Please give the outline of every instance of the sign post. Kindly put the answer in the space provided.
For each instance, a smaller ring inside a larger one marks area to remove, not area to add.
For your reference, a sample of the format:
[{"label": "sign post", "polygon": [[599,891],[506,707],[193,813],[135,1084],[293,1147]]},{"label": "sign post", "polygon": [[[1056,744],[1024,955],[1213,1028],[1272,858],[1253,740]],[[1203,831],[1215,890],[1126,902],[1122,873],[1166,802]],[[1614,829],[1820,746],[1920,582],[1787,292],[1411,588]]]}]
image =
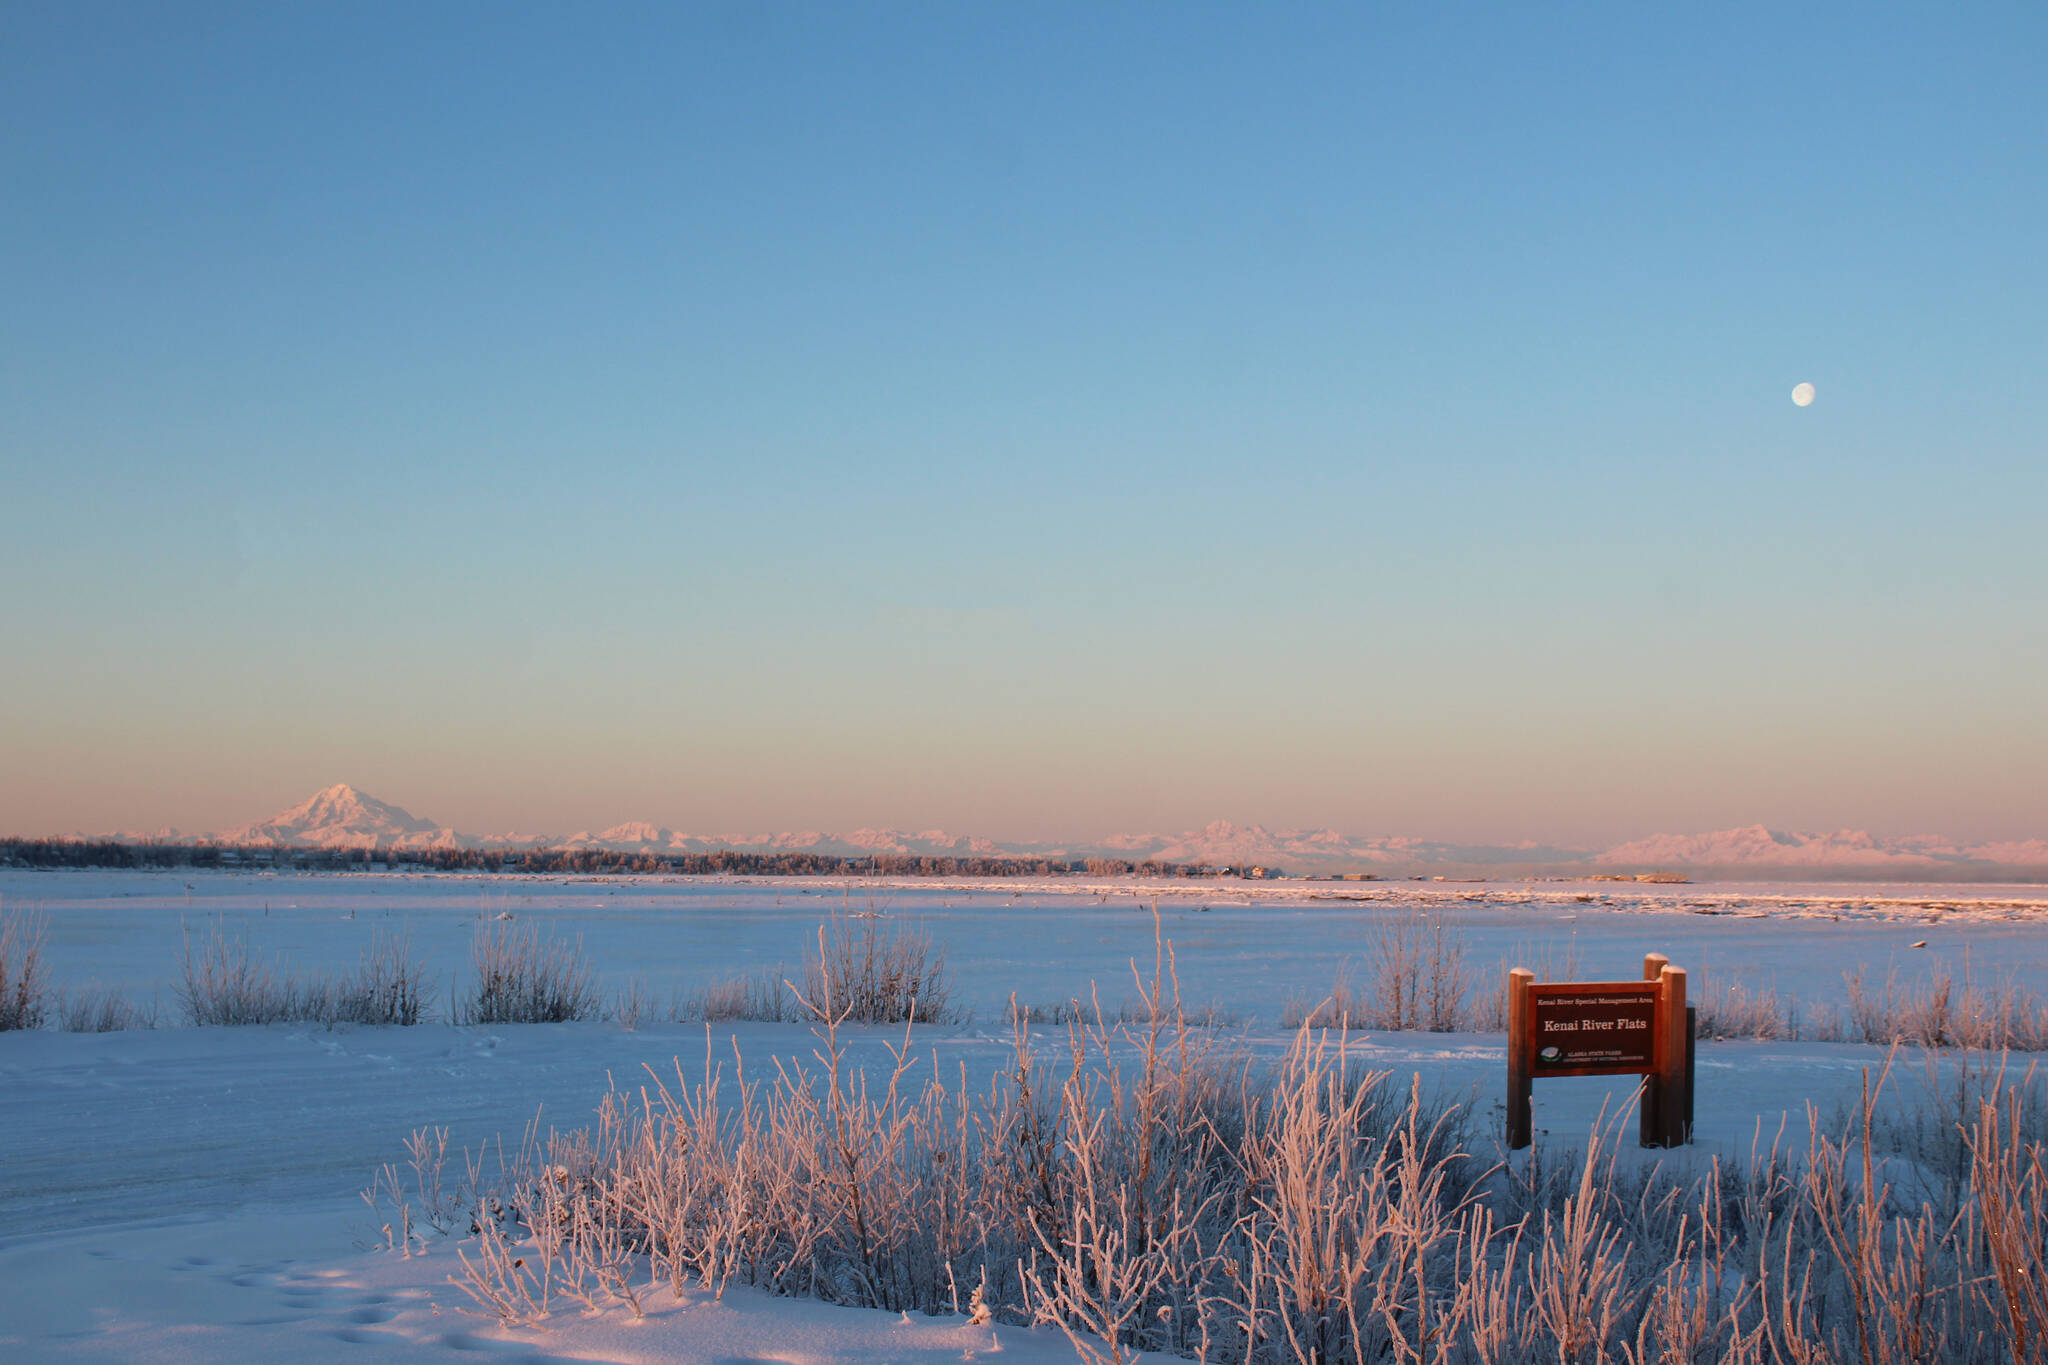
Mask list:
[{"label": "sign post", "polygon": [[1509,1042],[1506,1135],[1510,1149],[1526,1148],[1534,1138],[1531,1093],[1534,1080],[1552,1076],[1644,1075],[1639,1141],[1647,1147],[1674,1147],[1691,1141],[1691,1016],[1686,1004],[1686,974],[1658,953],[1645,958],[1643,982],[1536,983],[1533,973],[1519,967],[1510,973],[1508,985]]}]

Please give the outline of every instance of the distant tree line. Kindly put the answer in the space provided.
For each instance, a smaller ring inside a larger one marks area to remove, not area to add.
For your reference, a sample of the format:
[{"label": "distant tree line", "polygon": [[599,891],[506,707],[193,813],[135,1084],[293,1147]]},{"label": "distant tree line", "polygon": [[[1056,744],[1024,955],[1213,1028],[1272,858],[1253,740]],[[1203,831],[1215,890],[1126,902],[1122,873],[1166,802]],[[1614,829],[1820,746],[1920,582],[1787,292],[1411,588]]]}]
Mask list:
[{"label": "distant tree line", "polygon": [[960,876],[993,877],[1054,876],[1198,878],[1249,875],[1245,870],[1208,864],[1092,858],[1078,860],[1006,856],[937,857],[888,853],[851,857],[801,852],[764,853],[724,850],[701,852],[626,852],[598,849],[411,849],[274,847],[209,844],[140,844],[111,841],[42,839],[0,839],[0,865],[38,868],[153,869],[265,869],[326,872],[388,870],[544,874],[734,874],[772,876]]}]

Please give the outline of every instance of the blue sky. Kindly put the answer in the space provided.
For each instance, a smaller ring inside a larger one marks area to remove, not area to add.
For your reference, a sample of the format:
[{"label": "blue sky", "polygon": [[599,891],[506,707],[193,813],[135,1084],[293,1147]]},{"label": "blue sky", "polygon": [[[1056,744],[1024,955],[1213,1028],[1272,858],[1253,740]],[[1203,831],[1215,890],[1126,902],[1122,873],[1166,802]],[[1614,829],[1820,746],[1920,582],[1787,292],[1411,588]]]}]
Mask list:
[{"label": "blue sky", "polygon": [[2048,536],[2044,536],[2048,13],[2035,6],[966,6],[14,5],[0,13],[0,476],[2,829],[229,824],[343,780],[466,829],[563,829],[638,817],[703,830],[938,824],[1015,837],[1249,820],[1462,838],[1597,840],[1747,822],[2020,838],[2048,827]]}]

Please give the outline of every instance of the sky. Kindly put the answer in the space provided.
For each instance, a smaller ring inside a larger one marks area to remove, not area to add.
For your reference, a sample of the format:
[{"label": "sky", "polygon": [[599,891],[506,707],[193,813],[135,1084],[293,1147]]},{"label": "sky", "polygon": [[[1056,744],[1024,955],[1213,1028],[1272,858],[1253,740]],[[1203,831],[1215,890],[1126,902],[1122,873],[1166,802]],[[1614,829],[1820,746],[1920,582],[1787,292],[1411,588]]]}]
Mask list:
[{"label": "sky", "polygon": [[2048,836],[2048,250],[2048,7],[1912,5],[227,5],[10,2],[0,29],[0,832],[219,827],[261,817],[339,781],[470,832],[566,831],[640,818],[702,833],[881,826],[1051,839],[1235,821],[1450,839],[1596,842],[1746,824],[1992,839]]}]

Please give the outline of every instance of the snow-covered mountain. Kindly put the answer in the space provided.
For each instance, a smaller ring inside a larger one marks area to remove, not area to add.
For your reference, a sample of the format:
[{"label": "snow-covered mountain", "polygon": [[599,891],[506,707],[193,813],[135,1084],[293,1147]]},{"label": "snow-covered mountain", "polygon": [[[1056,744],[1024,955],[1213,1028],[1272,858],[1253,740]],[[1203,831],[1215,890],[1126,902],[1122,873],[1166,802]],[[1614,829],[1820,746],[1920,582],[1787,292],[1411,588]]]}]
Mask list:
[{"label": "snow-covered mountain", "polygon": [[269,819],[211,835],[215,842],[264,846],[304,846],[330,848],[372,847],[403,849],[470,846],[474,843],[450,829],[420,818],[403,809],[364,794],[345,784],[338,784]]},{"label": "snow-covered mountain", "polygon": [[1512,865],[1529,867],[1586,862],[1593,851],[1526,842],[1508,845],[1466,845],[1399,837],[1363,838],[1325,829],[1271,831],[1260,825],[1241,826],[1220,819],[1198,830],[1175,836],[1141,835],[1112,835],[1085,851],[1115,857],[1166,862],[1205,862],[1215,865],[1269,864],[1291,869],[1373,870],[1431,866],[1479,867]]},{"label": "snow-covered mountain", "polygon": [[[598,832],[583,831],[556,842],[559,847],[627,852],[674,853],[726,850],[768,853],[803,852],[835,857],[858,857],[880,854],[939,857],[998,856],[1017,853],[1024,846],[1000,845],[990,840],[955,836],[939,830],[908,834],[895,830],[861,829],[844,835],[813,831],[743,835],[691,835],[643,822],[629,822]],[[481,841],[482,846],[494,846],[490,841]]]},{"label": "snow-covered mountain", "polygon": [[671,830],[644,822],[627,822],[599,832],[582,831],[560,841],[560,846],[575,849],[587,848],[626,852],[679,851],[677,840],[683,837]]},{"label": "snow-covered mountain", "polygon": [[1880,841],[1866,831],[1784,832],[1757,825],[1693,835],[1660,835],[1619,845],[1600,853],[1596,861],[1607,866],[1736,869],[1801,869],[1898,873],[1907,877],[1945,871],[1964,872],[1993,867],[2048,867],[2048,841],[2032,840],[1966,845],[1931,835]]},{"label": "snow-covered mountain", "polygon": [[175,827],[165,826],[150,831],[127,830],[108,831],[96,834],[77,832],[65,837],[74,842],[106,842],[139,846],[162,845],[177,845],[189,843],[192,837]]},{"label": "snow-covered mountain", "polygon": [[[1179,834],[1117,834],[1095,840],[1053,843],[1003,842],[936,830],[858,829],[846,834],[817,831],[699,836],[638,820],[566,836],[515,834],[476,836],[459,833],[340,784],[270,819],[207,836],[222,843],[327,847],[542,849],[583,849],[658,854],[713,852],[810,853],[825,857],[869,856],[1102,858],[1244,867],[1262,865],[1297,874],[1345,872],[1519,874],[1599,869],[1636,872],[1710,870],[1724,874],[1805,873],[1931,879],[1990,875],[2004,868],[2048,872],[2048,839],[1966,845],[1931,835],[1882,840],[1862,831],[1791,833],[1755,826],[1689,835],[1659,835],[1597,850],[1534,843],[1462,844],[1402,837],[1360,837],[1325,829],[1279,830],[1222,821]],[[145,837],[167,842],[172,830]]]}]

